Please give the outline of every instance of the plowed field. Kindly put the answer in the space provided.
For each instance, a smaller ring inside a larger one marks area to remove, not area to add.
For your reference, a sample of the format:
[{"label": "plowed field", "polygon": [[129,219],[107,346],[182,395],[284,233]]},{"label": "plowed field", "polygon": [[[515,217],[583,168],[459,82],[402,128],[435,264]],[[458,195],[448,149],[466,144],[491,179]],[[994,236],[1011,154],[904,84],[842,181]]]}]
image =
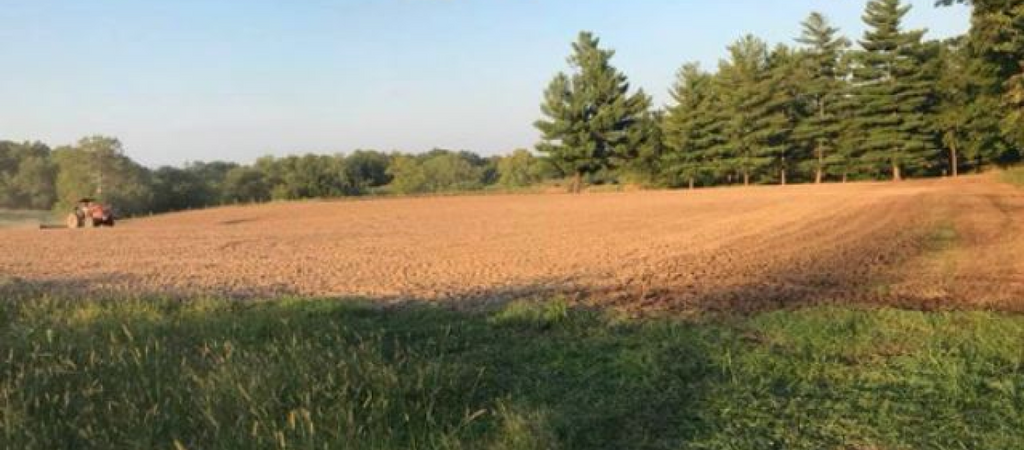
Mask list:
[{"label": "plowed field", "polygon": [[997,183],[992,177],[893,183],[741,188],[572,195],[474,196],[296,203],[230,207],[125,221],[113,229],[77,230],[0,230],[0,272],[28,284],[72,289],[129,291],[134,293],[259,295],[360,296],[384,301],[417,300],[468,302],[525,296],[543,292],[564,292],[586,301],[639,311],[712,309],[751,310],[792,306],[810,302],[855,301],[927,308],[961,307],[1024,310],[1024,191]]}]

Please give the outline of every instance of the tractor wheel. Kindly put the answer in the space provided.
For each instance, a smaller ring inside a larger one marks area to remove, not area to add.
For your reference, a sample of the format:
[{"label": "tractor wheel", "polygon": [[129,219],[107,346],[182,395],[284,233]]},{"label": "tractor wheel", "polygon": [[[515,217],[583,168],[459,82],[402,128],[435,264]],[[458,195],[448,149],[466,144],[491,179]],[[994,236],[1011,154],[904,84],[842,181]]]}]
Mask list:
[{"label": "tractor wheel", "polygon": [[81,228],[82,224],[77,214],[71,213],[66,218],[65,223],[67,228],[74,229]]}]

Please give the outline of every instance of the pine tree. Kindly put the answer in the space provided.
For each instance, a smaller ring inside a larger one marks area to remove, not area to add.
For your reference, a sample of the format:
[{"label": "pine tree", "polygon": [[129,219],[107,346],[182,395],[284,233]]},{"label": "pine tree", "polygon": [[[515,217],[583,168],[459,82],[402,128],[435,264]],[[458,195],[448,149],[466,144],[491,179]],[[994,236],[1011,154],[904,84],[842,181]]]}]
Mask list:
[{"label": "pine tree", "polygon": [[626,77],[610,64],[615,51],[600,48],[598,38],[588,32],[582,32],[573,46],[573,54],[568,61],[574,72],[570,75],[559,73],[551,82],[546,91],[541,109],[546,118],[536,122],[535,126],[542,134],[542,141],[536,149],[547,154],[558,165],[566,168],[574,175],[572,191],[580,192],[583,175],[619,166],[637,153],[637,133],[642,118],[647,114],[651,101],[642,91],[630,94],[630,87]]},{"label": "pine tree", "polygon": [[1003,129],[1006,136],[1016,145],[1018,149],[1024,148],[1024,61],[1021,64],[1021,72],[1012,78],[1007,82],[1005,98],[1008,112],[1002,123]]},{"label": "pine tree", "polygon": [[797,145],[793,137],[797,123],[806,117],[806,105],[800,91],[804,82],[801,73],[802,55],[784,45],[778,45],[773,51],[769,58],[770,77],[767,88],[770,95],[770,106],[774,114],[774,120],[770,122],[772,128],[769,132],[770,138],[769,145],[775,149],[773,165],[780,184],[787,184],[791,170],[800,167],[808,157],[805,147]]},{"label": "pine tree", "polygon": [[711,153],[742,178],[745,185],[749,185],[751,177],[778,163],[784,151],[784,135],[787,131],[784,104],[779,100],[777,82],[772,76],[767,44],[754,36],[748,35],[729,47],[730,60],[721,62],[717,82],[723,100],[722,111],[727,114],[728,119],[724,126],[726,141],[710,149]]},{"label": "pine tree", "polygon": [[969,93],[970,79],[967,70],[968,63],[965,58],[966,54],[963,48],[962,39],[951,39],[941,44],[939,60],[941,73],[937,87],[939,102],[937,118],[937,130],[948,155],[948,173],[954,177],[959,176],[959,169],[962,164],[961,157],[965,144],[969,138],[969,110],[972,99]]},{"label": "pine tree", "polygon": [[708,153],[709,149],[721,144],[720,139],[720,125],[725,122],[716,117],[717,98],[714,89],[713,76],[701,70],[697,63],[688,63],[677,73],[677,80],[670,93],[675,103],[668,108],[662,123],[664,142],[666,149],[663,159],[663,173],[669,180],[669,185],[677,185],[683,180],[689,188],[693,190],[697,180],[714,173],[714,165]]},{"label": "pine tree", "polygon": [[850,44],[847,39],[838,35],[839,29],[830,25],[824,15],[815,11],[802,23],[803,33],[797,41],[806,46],[802,66],[800,94],[807,109],[804,116],[800,117],[794,131],[793,138],[798,146],[812,149],[815,178],[816,183],[822,183],[825,172],[827,158],[835,155],[842,130],[841,115],[842,98],[846,88],[846,74],[843,68],[842,59]]},{"label": "pine tree", "polygon": [[976,168],[993,163],[1005,163],[1019,160],[1024,152],[1024,139],[1011,118],[1019,115],[1019,104],[1014,101],[1014,77],[1019,74],[1021,65],[1024,61],[1024,4],[1018,0],[939,0],[938,4],[968,3],[973,6],[971,25],[963,50],[967,61],[968,95],[971,100],[966,110],[968,139],[965,154]]},{"label": "pine tree", "polygon": [[851,92],[855,110],[850,124],[854,138],[854,147],[860,162],[870,169],[891,168],[893,180],[901,180],[905,170],[920,170],[928,167],[936,152],[928,115],[932,94],[930,84],[923,70],[921,58],[923,31],[902,31],[902,20],[912,7],[902,5],[900,0],[870,0],[863,18],[868,28],[861,43],[862,51],[855,53],[854,86]]}]

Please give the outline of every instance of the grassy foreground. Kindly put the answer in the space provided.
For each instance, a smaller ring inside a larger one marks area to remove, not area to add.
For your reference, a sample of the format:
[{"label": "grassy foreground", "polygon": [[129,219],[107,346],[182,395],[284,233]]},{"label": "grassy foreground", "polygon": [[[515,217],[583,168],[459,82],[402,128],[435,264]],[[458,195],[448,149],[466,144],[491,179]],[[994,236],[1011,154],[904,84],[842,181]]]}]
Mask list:
[{"label": "grassy foreground", "polygon": [[582,449],[605,448],[670,449],[773,449],[1024,448],[1024,318],[981,312],[929,313],[828,307],[704,321],[633,320],[567,307],[563,302],[513,303],[498,312],[466,314],[426,306],[384,311],[352,302],[293,300],[253,303],[146,299],[76,300],[27,295],[0,301],[0,448],[293,449]]},{"label": "grassy foreground", "polygon": [[1024,188],[1024,166],[1018,166],[1011,168],[1007,169],[1002,172],[1001,177],[1004,182],[1007,182],[1018,186]]}]

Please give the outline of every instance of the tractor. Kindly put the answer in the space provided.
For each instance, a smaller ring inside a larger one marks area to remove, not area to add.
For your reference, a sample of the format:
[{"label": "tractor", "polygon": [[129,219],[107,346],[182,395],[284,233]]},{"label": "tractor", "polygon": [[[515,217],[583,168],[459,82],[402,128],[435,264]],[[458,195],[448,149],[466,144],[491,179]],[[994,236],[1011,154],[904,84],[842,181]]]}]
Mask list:
[{"label": "tractor", "polygon": [[82,198],[76,205],[71,213],[69,213],[66,219],[66,224],[68,228],[89,228],[105,226],[112,227],[115,225],[115,218],[113,210],[109,205],[101,204],[90,198]]}]

